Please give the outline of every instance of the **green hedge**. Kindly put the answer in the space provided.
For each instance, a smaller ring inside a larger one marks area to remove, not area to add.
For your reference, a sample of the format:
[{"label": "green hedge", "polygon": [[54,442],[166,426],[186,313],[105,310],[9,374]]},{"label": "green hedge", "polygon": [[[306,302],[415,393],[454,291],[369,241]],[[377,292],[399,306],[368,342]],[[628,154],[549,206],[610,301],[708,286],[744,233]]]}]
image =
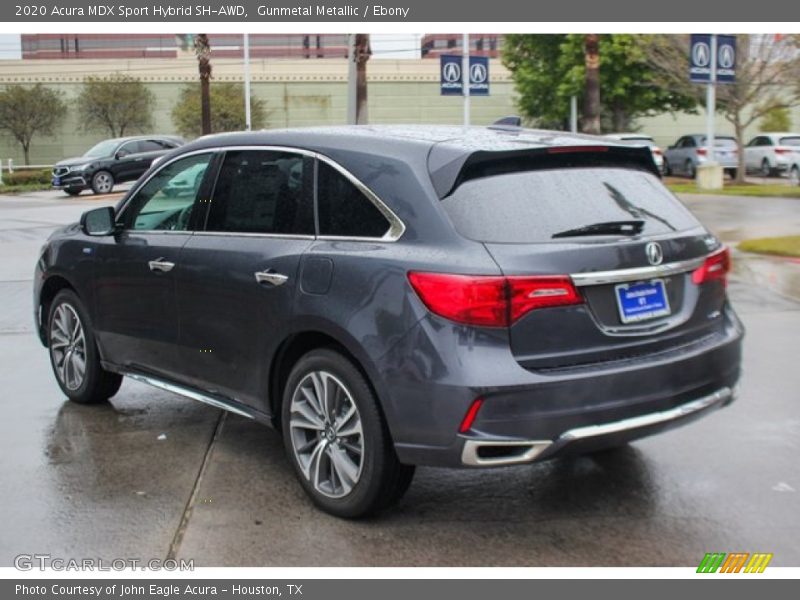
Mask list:
[{"label": "green hedge", "polygon": [[51,182],[51,169],[45,169],[43,170],[19,170],[12,173],[5,171],[1,174],[4,185],[21,185],[37,183],[48,184]]}]

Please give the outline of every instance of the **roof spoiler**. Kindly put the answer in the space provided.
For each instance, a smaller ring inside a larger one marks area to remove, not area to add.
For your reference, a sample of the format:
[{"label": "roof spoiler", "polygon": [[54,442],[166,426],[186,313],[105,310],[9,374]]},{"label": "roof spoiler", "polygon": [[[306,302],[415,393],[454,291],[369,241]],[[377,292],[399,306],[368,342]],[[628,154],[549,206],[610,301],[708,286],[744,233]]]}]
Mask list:
[{"label": "roof spoiler", "polygon": [[522,128],[522,118],[515,115],[511,115],[500,118],[491,124],[489,128]]}]

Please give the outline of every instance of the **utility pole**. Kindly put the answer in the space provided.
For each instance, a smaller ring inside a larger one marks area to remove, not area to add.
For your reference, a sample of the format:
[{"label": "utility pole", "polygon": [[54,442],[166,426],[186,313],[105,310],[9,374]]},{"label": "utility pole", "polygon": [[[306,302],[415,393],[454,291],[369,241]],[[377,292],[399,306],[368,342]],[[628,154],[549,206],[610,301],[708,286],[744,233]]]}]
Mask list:
[{"label": "utility pole", "polygon": [[203,136],[211,133],[210,87],[210,81],[212,68],[210,62],[210,48],[207,34],[199,34],[194,37],[194,47],[198,62],[198,68],[201,86],[201,129]]},{"label": "utility pole", "polygon": [[585,61],[585,93],[583,125],[582,129],[584,133],[599,135],[601,130],[600,123],[600,79],[599,68],[600,64],[599,43],[599,34],[587,34],[584,41]]},{"label": "utility pole", "polygon": [[471,119],[470,110],[470,68],[469,62],[470,54],[470,49],[469,34],[465,32],[462,36],[462,85],[464,101],[463,111],[464,109],[464,126],[469,127]]},{"label": "utility pole", "polygon": [[715,150],[715,105],[716,101],[715,97],[717,73],[717,34],[711,34],[710,39],[710,74],[707,86],[707,95],[706,99],[707,103],[706,110],[707,114],[706,133],[707,162],[711,164],[715,163],[714,148]]},{"label": "utility pole", "polygon": [[245,103],[245,127],[246,131],[250,131],[252,127],[251,116],[251,86],[250,57],[249,34],[245,32],[244,37],[243,51],[244,53],[244,75],[245,85],[244,89]]}]

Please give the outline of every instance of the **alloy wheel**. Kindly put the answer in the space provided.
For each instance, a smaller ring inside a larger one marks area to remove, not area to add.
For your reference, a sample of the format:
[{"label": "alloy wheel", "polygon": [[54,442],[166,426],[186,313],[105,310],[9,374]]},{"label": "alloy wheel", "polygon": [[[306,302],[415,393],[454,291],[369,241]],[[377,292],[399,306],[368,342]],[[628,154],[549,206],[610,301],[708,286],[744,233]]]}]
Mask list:
[{"label": "alloy wheel", "polygon": [[75,309],[68,304],[62,303],[56,309],[53,317],[50,334],[50,350],[56,374],[62,384],[69,390],[77,390],[83,383],[86,371],[86,342],[82,324]]},{"label": "alloy wheel", "polygon": [[94,187],[98,192],[102,193],[106,193],[110,192],[113,186],[113,180],[109,173],[101,172],[96,174],[94,180]]},{"label": "alloy wheel", "polygon": [[364,444],[361,417],[351,394],[342,381],[327,371],[312,371],[305,376],[296,387],[291,399],[289,424],[291,445],[304,477],[309,481],[317,492],[331,498],[340,498],[348,495],[359,481],[364,461]]}]

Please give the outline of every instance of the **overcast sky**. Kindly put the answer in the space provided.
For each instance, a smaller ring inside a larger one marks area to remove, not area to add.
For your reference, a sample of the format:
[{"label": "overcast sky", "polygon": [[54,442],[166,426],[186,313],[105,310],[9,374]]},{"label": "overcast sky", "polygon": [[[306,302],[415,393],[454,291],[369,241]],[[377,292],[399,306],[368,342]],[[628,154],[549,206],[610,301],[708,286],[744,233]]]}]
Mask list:
[{"label": "overcast sky", "polygon": [[[420,58],[420,42],[421,34],[371,34],[371,41],[373,52],[373,57],[377,59],[384,58],[392,59],[405,58]],[[20,35],[16,34],[0,34],[0,59],[21,59]]]}]

